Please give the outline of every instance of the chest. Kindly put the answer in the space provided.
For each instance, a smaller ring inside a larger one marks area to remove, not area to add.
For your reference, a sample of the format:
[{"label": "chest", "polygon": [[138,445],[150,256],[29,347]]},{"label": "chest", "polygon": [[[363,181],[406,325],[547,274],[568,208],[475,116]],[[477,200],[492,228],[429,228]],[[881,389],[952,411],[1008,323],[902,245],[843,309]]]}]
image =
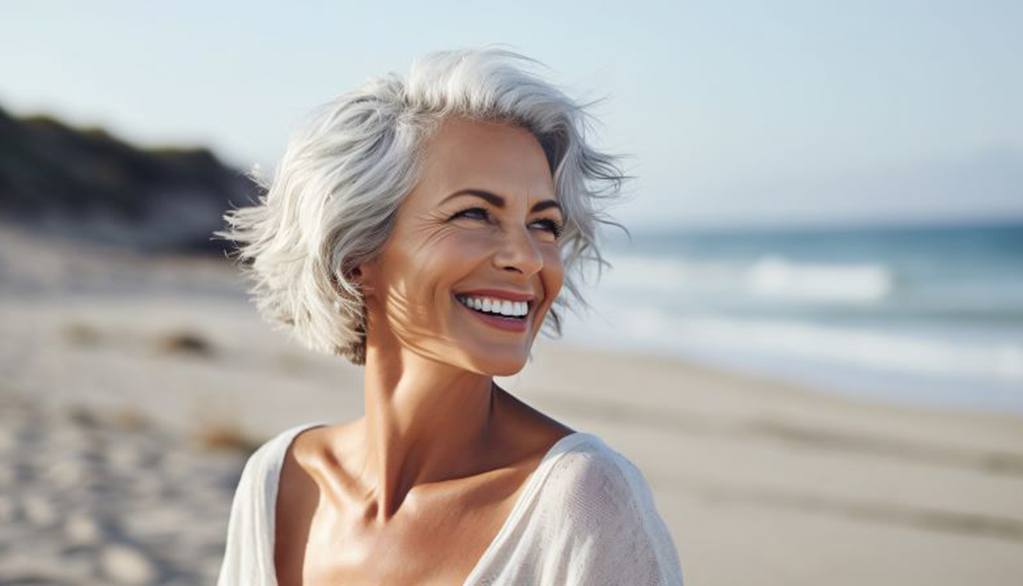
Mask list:
[{"label": "chest", "polygon": [[314,505],[298,506],[291,510],[280,510],[275,533],[275,566],[279,586],[358,584],[463,584],[509,517],[521,487],[500,490],[479,491],[442,498],[438,497],[404,505],[398,515],[381,527],[364,523],[327,498],[318,499]]}]

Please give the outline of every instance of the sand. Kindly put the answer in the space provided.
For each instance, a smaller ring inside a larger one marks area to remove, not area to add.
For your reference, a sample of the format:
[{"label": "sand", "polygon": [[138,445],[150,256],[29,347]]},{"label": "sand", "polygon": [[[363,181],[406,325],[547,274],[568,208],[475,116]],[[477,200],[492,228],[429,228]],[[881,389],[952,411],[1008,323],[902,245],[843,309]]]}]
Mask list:
[{"label": "sand", "polygon": [[[233,489],[250,449],[289,426],[315,420],[347,421],[362,413],[361,370],[339,359],[310,353],[260,321],[244,296],[244,286],[231,267],[215,260],[149,259],[76,245],[38,242],[13,230],[0,231],[0,490],[0,583],[93,584],[125,583],[206,584],[216,580]],[[517,396],[572,427],[599,435],[643,470],[678,547],[687,584],[1017,584],[1023,574],[1023,417],[856,402],[837,394],[707,368],[677,360],[580,348],[541,338],[534,350],[534,360],[518,375],[497,380]]]}]

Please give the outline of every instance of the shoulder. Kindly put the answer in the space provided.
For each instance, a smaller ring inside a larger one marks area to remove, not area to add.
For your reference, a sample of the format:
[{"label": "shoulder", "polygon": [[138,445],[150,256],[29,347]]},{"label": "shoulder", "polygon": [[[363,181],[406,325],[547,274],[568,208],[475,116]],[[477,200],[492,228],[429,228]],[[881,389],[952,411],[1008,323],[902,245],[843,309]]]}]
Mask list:
[{"label": "shoulder", "polygon": [[325,423],[317,422],[297,425],[283,430],[266,440],[250,453],[245,462],[239,481],[239,490],[243,486],[249,487],[249,490],[261,489],[262,493],[268,496],[276,492],[282,469],[285,465],[286,456],[299,435],[304,435],[307,430],[325,425]]},{"label": "shoulder", "polygon": [[283,457],[294,436],[315,424],[305,424],[284,430],[260,444],[247,458],[237,485],[230,509],[224,554],[217,585],[263,583],[266,579],[263,573],[267,561],[273,554],[271,543],[275,494]]},{"label": "shoulder", "polygon": [[636,479],[645,485],[645,479],[634,464],[623,455],[608,445],[598,436],[588,433],[580,433],[563,449],[552,466],[547,482],[549,488],[555,488],[557,493],[566,497],[562,503],[572,515],[587,517],[605,517],[611,515],[630,515],[638,505]]},{"label": "shoulder", "polygon": [[295,476],[305,476],[305,470],[311,466],[313,461],[322,453],[324,438],[329,432],[330,427],[328,423],[318,421],[305,423],[291,427],[281,432],[269,440],[254,453],[253,457],[265,459],[267,464],[267,472],[271,475],[273,484],[282,487],[292,484]]},{"label": "shoulder", "polygon": [[556,520],[562,553],[576,560],[576,567],[588,578],[579,583],[600,582],[619,578],[632,583],[681,584],[681,569],[675,544],[658,508],[645,476],[631,460],[593,434],[584,434],[561,454],[551,469],[548,479],[550,494],[557,495],[546,500],[548,518]]},{"label": "shoulder", "polygon": [[310,423],[292,428],[284,432],[276,438],[279,443],[275,448],[271,449],[279,463],[276,478],[276,496],[274,506],[277,511],[277,518],[287,521],[294,519],[297,512],[306,510],[311,503],[315,503],[318,496],[318,487],[314,477],[314,470],[318,468],[326,449],[325,444],[330,431],[328,425],[320,423],[314,424]]}]

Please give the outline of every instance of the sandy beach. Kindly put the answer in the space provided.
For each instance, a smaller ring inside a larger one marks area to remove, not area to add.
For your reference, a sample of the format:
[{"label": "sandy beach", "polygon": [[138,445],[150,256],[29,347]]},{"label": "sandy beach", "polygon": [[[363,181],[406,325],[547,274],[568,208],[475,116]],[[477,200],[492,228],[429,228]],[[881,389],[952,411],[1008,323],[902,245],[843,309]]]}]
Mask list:
[{"label": "sandy beach", "polygon": [[[0,584],[210,584],[216,579],[233,489],[250,449],[290,426],[314,420],[346,421],[362,413],[361,370],[340,359],[309,353],[259,320],[233,267],[217,260],[149,259],[65,244],[43,244],[10,230],[0,232],[0,482]],[[572,347],[541,337],[534,350],[534,360],[517,376],[497,379],[520,398],[574,428],[599,435],[643,470],[679,549],[687,584],[1015,584],[1023,574],[1023,418],[1014,415],[945,411],[858,402],[833,394],[716,370],[677,360]]]}]

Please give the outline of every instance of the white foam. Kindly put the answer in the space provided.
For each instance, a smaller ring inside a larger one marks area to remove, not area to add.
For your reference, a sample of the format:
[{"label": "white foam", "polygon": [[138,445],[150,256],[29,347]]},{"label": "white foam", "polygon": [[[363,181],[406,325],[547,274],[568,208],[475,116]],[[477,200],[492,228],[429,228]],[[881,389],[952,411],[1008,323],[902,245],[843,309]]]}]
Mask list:
[{"label": "white foam", "polygon": [[580,332],[579,341],[595,337],[619,343],[674,349],[687,353],[698,353],[771,356],[787,362],[802,361],[934,377],[949,377],[988,380],[995,382],[1023,382],[1023,344],[1006,341],[971,342],[895,332],[885,332],[849,327],[839,327],[776,319],[746,319],[704,315],[674,316],[656,308],[642,307],[618,307],[604,313],[603,325],[595,320],[566,326],[566,330]]},{"label": "white foam", "polygon": [[719,260],[715,261],[699,261],[682,257],[670,258],[627,256],[613,258],[614,268],[607,276],[606,285],[609,289],[697,295],[711,293],[746,296],[755,299],[802,303],[869,304],[878,302],[889,296],[897,286],[893,270],[881,264],[819,264],[795,262],[780,256],[769,255],[752,262]]},{"label": "white foam", "polygon": [[758,296],[777,298],[795,301],[833,301],[849,303],[871,303],[884,299],[894,290],[894,278],[891,271],[884,266],[873,264],[818,264],[796,263],[779,256],[768,256],[757,261],[747,273],[749,290]]}]

